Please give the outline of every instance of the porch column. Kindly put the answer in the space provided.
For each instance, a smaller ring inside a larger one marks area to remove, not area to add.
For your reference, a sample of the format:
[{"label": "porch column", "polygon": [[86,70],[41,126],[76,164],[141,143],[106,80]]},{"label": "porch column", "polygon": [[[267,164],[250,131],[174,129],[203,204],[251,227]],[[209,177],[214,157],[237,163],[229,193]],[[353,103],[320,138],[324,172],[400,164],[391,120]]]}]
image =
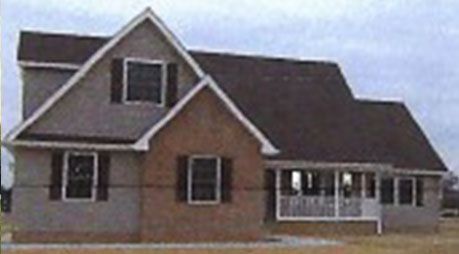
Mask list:
[{"label": "porch column", "polygon": [[394,196],[394,203],[397,207],[400,203],[399,196],[399,177],[394,177],[394,192],[393,190]]},{"label": "porch column", "polygon": [[275,172],[275,182],[276,208],[276,217],[278,221],[281,219],[281,171],[280,169],[276,169]]},{"label": "porch column", "polygon": [[334,202],[335,208],[335,217],[339,217],[340,215],[340,203],[339,201],[340,191],[339,187],[340,188],[339,184],[340,180],[340,176],[339,171],[335,170],[334,174],[335,178],[334,181],[335,189],[334,187],[335,193],[335,198]]},{"label": "porch column", "polygon": [[375,194],[377,205],[379,208],[378,215],[377,228],[377,232],[380,236],[383,232],[382,218],[381,203],[381,173],[376,173],[375,177],[376,177],[375,181],[375,185],[376,191],[375,189]]},{"label": "porch column", "polygon": [[376,177],[375,181],[375,185],[376,191],[375,189],[376,200],[378,203],[379,205],[381,202],[381,175],[380,173],[376,173],[375,177]]},{"label": "porch column", "polygon": [[361,197],[362,199],[366,198],[366,173],[364,172],[362,173],[361,182]]}]

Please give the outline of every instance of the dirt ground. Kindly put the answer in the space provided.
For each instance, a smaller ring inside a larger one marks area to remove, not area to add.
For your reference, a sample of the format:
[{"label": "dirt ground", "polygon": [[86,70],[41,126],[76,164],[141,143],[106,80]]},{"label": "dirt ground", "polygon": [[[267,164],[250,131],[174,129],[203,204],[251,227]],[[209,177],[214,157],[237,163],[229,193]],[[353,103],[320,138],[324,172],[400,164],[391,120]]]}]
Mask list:
[{"label": "dirt ground", "polygon": [[52,254],[116,254],[180,254],[184,253],[199,254],[241,254],[245,253],[254,254],[345,254],[349,253],[356,254],[437,254],[455,254],[459,253],[459,219],[450,219],[442,222],[441,228],[439,234],[393,234],[381,236],[375,236],[349,237],[338,239],[345,242],[344,246],[326,247],[308,247],[285,249],[230,249],[220,250],[216,249],[208,250],[176,250],[125,250],[121,249],[100,251],[102,250],[46,250],[1,251],[2,253],[13,254],[51,253]]}]

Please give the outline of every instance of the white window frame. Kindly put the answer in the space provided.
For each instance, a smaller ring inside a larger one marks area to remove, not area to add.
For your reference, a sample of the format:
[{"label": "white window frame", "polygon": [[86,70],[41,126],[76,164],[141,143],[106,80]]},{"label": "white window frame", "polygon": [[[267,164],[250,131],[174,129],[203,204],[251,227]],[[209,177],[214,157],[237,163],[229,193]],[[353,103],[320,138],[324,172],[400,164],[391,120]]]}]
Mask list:
[{"label": "white window frame", "polygon": [[[167,62],[160,60],[156,60],[141,58],[123,58],[123,89],[122,100],[123,104],[131,105],[152,104],[162,107],[165,107],[166,102],[167,76]],[[155,101],[151,101],[131,100],[128,99],[128,73],[129,75],[128,68],[128,63],[137,63],[149,65],[157,65],[161,66],[161,76],[162,74],[161,81],[161,101],[159,104]]]},{"label": "white window frame", "polygon": [[[97,195],[97,186],[99,174],[98,165],[98,152],[83,152],[69,151],[64,153],[64,159],[62,183],[62,200],[65,202],[95,202]],[[94,161],[93,162],[94,166],[93,183],[91,194],[91,198],[67,198],[67,191],[69,167],[69,158],[72,156],[92,156]]]},{"label": "white window frame", "polygon": [[[188,205],[217,205],[221,203],[222,171],[222,158],[218,156],[212,155],[193,155],[188,158],[188,165],[187,170],[188,184],[187,189]],[[198,159],[215,159],[217,162],[216,175],[217,173],[216,186],[216,196],[215,200],[203,201],[197,200],[193,200],[193,177],[192,173],[193,169],[193,162]]]},{"label": "white window frame", "polygon": [[[411,206],[416,207],[417,196],[416,179],[415,177],[398,177],[397,180],[398,183],[396,187],[397,187],[397,205],[400,206]],[[408,180],[412,182],[412,200],[411,204],[401,204],[400,199],[400,188],[401,184],[400,184],[402,180]]]}]

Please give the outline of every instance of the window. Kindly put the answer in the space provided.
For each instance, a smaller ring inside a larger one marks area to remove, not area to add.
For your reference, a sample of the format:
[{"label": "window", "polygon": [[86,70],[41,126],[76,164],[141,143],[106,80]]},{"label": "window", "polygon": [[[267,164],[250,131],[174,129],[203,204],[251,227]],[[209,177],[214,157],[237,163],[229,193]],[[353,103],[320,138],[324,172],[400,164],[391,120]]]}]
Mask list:
[{"label": "window", "polygon": [[97,153],[66,153],[65,156],[64,172],[63,185],[63,190],[64,200],[89,200],[91,201],[95,199],[97,178]]},{"label": "window", "polygon": [[422,207],[423,205],[424,207],[424,182],[422,178],[417,178],[416,181],[416,206]]},{"label": "window", "polygon": [[366,175],[365,173],[365,185],[366,183],[365,190],[365,196],[368,198],[375,198],[376,196],[376,183],[375,174],[371,173],[367,173]]},{"label": "window", "polygon": [[292,187],[291,185],[293,192],[297,195],[301,195],[302,191],[302,185],[309,186],[309,183],[302,183],[302,175],[301,171],[293,171],[291,177],[292,175],[291,183],[292,181]]},{"label": "window", "polygon": [[323,190],[323,194],[324,193],[326,197],[327,195],[328,197],[333,196],[334,198],[335,192],[335,176],[333,172],[322,172],[321,175],[322,187],[319,189]]},{"label": "window", "polygon": [[394,204],[394,178],[383,178],[381,181],[381,203],[384,204]]},{"label": "window", "polygon": [[190,158],[188,165],[189,166],[188,170],[189,184],[188,199],[189,203],[193,204],[212,204],[220,202],[221,194],[221,159],[217,157],[207,156],[196,156]]},{"label": "window", "polygon": [[312,196],[316,196],[320,194],[320,176],[318,172],[311,171],[297,170],[283,170],[281,174],[281,191],[282,195],[292,196],[297,195]]},{"label": "window", "polygon": [[414,179],[410,179],[402,178],[399,181],[399,204],[402,205],[413,205],[414,199]]},{"label": "window", "polygon": [[302,173],[302,187],[303,195],[310,196],[316,196],[320,194],[320,176],[318,172],[304,171]]},{"label": "window", "polygon": [[347,198],[351,197],[352,190],[354,179],[353,175],[350,173],[346,172],[341,174],[341,185],[342,195]]},{"label": "window", "polygon": [[164,63],[157,61],[141,60],[125,59],[124,64],[124,102],[151,102],[162,105],[165,100],[165,75],[166,69]]},{"label": "window", "polygon": [[341,190],[340,188],[341,195],[345,198],[357,197],[361,197],[362,191],[362,175],[361,173],[351,172],[344,172],[340,174],[340,184]]}]

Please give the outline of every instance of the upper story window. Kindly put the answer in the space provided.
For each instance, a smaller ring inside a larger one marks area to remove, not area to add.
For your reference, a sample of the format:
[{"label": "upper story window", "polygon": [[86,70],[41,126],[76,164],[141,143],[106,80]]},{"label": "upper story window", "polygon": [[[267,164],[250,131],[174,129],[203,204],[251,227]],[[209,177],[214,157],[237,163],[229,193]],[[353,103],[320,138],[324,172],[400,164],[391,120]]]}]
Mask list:
[{"label": "upper story window", "polygon": [[98,174],[97,165],[97,153],[83,153],[69,152],[65,154],[64,160],[63,194],[64,200],[94,201],[96,197],[97,178]]},{"label": "upper story window", "polygon": [[124,83],[123,100],[126,103],[154,103],[160,105],[164,105],[166,98],[166,66],[164,62],[158,61],[138,59],[131,59],[124,59],[123,72],[124,77],[123,78]]}]

